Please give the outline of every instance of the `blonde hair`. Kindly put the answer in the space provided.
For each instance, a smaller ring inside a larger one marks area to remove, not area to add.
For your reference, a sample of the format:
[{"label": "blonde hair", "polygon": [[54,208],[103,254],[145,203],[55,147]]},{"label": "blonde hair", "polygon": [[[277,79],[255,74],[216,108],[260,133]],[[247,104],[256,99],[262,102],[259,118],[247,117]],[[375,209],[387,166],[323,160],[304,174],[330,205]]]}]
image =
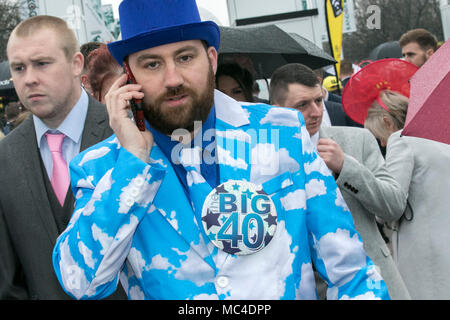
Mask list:
[{"label": "blonde hair", "polygon": [[380,99],[389,110],[384,109],[377,101],[374,102],[369,110],[364,126],[377,136],[382,138],[387,141],[391,133],[387,129],[383,118],[390,119],[397,130],[403,129],[405,123],[409,100],[408,98],[399,93],[387,90],[380,92]]},{"label": "blonde hair", "polygon": [[54,16],[42,15],[35,16],[23,21],[16,26],[11,35],[10,39],[14,36],[23,38],[28,37],[43,29],[48,29],[53,31],[58,34],[61,47],[68,61],[70,61],[79,50],[79,44],[74,32],[63,19]]}]

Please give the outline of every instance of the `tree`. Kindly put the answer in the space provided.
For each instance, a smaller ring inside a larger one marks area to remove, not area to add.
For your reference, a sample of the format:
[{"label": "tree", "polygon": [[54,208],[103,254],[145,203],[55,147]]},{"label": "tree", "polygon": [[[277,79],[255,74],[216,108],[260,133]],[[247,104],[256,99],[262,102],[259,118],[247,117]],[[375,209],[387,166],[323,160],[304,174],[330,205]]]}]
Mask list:
[{"label": "tree", "polygon": [[378,45],[388,41],[398,41],[402,34],[409,30],[417,28],[422,28],[426,29],[435,35],[439,39],[443,39],[443,30],[439,4],[439,0],[355,0],[355,12],[357,23],[357,32],[344,35],[343,45],[344,55],[346,58],[354,61],[360,61],[368,58],[370,52]]},{"label": "tree", "polygon": [[8,39],[10,34],[17,24],[21,21],[20,16],[19,10],[22,2],[18,1],[13,2],[9,0],[0,0],[0,61],[7,60],[6,53],[6,47]]}]

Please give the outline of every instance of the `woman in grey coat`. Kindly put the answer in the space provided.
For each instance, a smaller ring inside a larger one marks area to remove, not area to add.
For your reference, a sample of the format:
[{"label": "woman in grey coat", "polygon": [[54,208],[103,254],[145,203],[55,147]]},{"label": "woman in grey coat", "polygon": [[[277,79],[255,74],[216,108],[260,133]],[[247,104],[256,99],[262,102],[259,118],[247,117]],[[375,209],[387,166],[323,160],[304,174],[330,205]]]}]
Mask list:
[{"label": "woman in grey coat", "polygon": [[408,104],[408,99],[400,94],[389,91],[382,91],[379,98],[369,110],[365,125],[380,141],[382,145],[387,145],[386,164],[391,175],[397,180],[408,195],[407,205],[402,218],[391,225],[394,257],[404,281],[413,299],[450,299],[450,234],[449,230],[450,222],[450,145],[420,138],[402,136],[400,130],[404,125]]}]

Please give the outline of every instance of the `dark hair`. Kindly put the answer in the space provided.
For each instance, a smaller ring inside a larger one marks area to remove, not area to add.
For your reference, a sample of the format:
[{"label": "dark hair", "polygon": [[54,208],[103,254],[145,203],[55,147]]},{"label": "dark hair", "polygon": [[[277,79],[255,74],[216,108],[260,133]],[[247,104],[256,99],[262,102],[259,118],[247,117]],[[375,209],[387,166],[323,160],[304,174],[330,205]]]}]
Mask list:
[{"label": "dark hair", "polygon": [[340,66],[340,72],[341,76],[342,74],[346,75],[348,74],[352,74],[354,70],[352,61],[343,59],[345,60],[343,60],[341,61]]},{"label": "dark hair", "polygon": [[22,107],[20,103],[18,102],[11,102],[7,104],[5,108],[5,115],[9,121],[17,117],[22,111]]},{"label": "dark hair", "polygon": [[428,31],[424,29],[414,29],[409,31],[402,35],[399,41],[400,46],[403,47],[411,43],[415,42],[425,51],[431,48],[435,51],[438,49],[438,43],[437,39],[433,34]]},{"label": "dark hair", "polygon": [[269,91],[270,99],[270,103],[278,103],[282,104],[285,100],[289,85],[295,83],[303,85],[307,87],[313,88],[320,84],[317,74],[311,69],[303,64],[296,63],[292,63],[283,66],[279,68],[273,73],[271,78]]},{"label": "dark hair", "polygon": [[106,78],[113,75],[119,75],[123,73],[123,69],[122,68],[111,55],[106,45],[102,43],[98,48],[92,51],[88,56],[86,60],[86,74],[94,96],[99,101],[101,97],[103,83]]},{"label": "dark hair", "polygon": [[87,42],[80,46],[80,52],[83,54],[84,58],[84,69],[86,69],[87,65],[87,58],[91,52],[98,48],[99,48],[102,43],[98,42]]},{"label": "dark hair", "polygon": [[253,87],[254,81],[250,71],[242,67],[236,63],[223,63],[218,66],[216,73],[216,87],[218,87],[218,80],[220,76],[228,76],[234,79],[239,85],[243,91],[247,102],[254,102],[253,93]]}]

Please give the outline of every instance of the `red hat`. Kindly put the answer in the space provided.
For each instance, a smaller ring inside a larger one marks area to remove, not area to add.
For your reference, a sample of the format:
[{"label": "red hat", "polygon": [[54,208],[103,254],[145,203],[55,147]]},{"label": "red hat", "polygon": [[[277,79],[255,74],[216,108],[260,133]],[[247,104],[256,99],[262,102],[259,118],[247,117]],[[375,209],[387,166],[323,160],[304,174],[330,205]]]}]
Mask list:
[{"label": "red hat", "polygon": [[355,121],[363,125],[368,114],[368,112],[374,101],[378,101],[382,107],[389,111],[379,97],[380,93],[385,90],[390,90],[401,94],[409,98],[410,94],[410,85],[409,81],[418,69],[416,65],[400,59],[384,59],[372,63],[366,66],[354,75],[350,79],[343,93],[342,99],[343,109],[348,116]]}]

